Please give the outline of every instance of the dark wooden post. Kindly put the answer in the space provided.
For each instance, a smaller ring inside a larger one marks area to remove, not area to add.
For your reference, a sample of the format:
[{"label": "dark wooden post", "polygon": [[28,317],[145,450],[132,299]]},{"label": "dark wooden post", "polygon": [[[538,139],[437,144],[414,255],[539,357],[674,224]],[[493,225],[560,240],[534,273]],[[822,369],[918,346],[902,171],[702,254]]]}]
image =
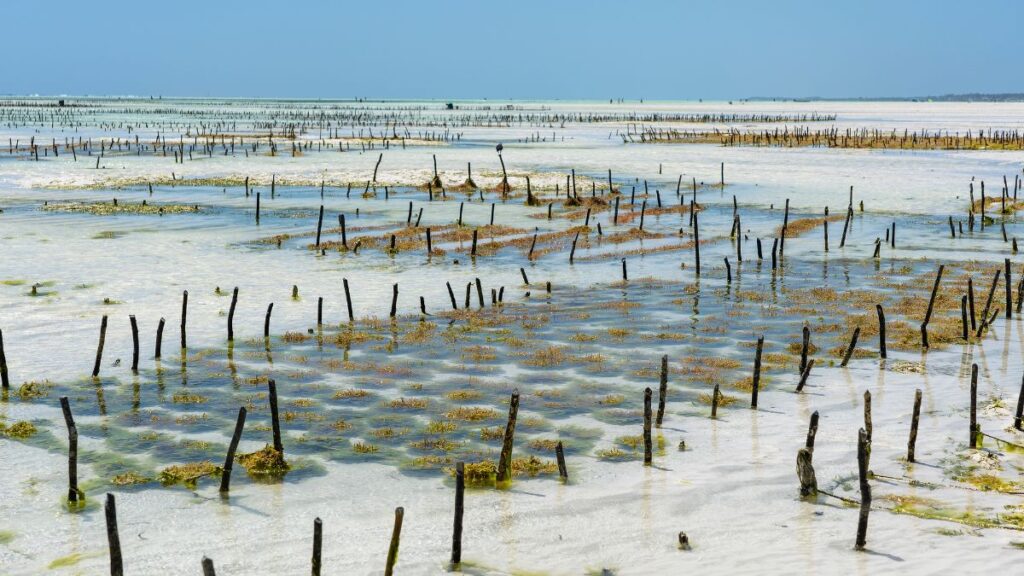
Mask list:
[{"label": "dark wooden post", "polygon": [[464,502],[464,491],[465,487],[464,478],[464,462],[457,462],[455,470],[455,504],[451,563],[453,569],[458,569],[461,563]]},{"label": "dark wooden post", "polygon": [[880,304],[876,304],[876,309],[879,325],[879,347],[880,357],[883,359],[887,358],[886,339],[886,330],[885,317],[883,308]]},{"label": "dark wooden post", "polygon": [[347,279],[343,278],[343,286],[345,295],[348,317],[350,323],[354,321],[353,309],[349,286]]},{"label": "dark wooden post", "polygon": [[269,388],[269,403],[271,412],[272,422],[273,446],[276,451],[283,454],[283,446],[281,436],[280,424],[278,412],[278,400],[275,380],[271,379],[268,384]]},{"label": "dark wooden post", "polygon": [[808,353],[810,341],[810,332],[809,327],[805,324],[802,329],[802,336],[801,351],[799,371],[803,373],[806,368],[808,360]]},{"label": "dark wooden post", "polygon": [[123,576],[123,563],[117,524],[115,498],[113,494],[107,492],[104,510],[105,514],[110,560],[110,570],[111,576]]},{"label": "dark wooden post", "polygon": [[139,344],[138,327],[135,315],[130,315],[130,321],[133,343],[133,356],[131,369],[133,373],[138,373],[138,365],[140,353],[139,352]]},{"label": "dark wooden post", "polygon": [[666,403],[667,393],[668,371],[668,359],[667,355],[663,355],[661,363],[661,370],[659,388],[659,394],[658,407],[656,419],[656,426],[661,429]]},{"label": "dark wooden post", "polygon": [[323,221],[324,207],[321,203],[319,210],[315,247],[318,248],[320,247],[321,233]]},{"label": "dark wooden post", "polygon": [[910,433],[908,443],[907,461],[912,463],[915,462],[915,451],[918,428],[920,417],[920,412],[922,397],[922,390],[916,389],[915,394]]},{"label": "dark wooden post", "polygon": [[859,337],[861,327],[857,326],[854,331],[849,345],[846,351],[842,362],[840,367],[846,367],[853,354],[857,344]]},{"label": "dark wooden post", "polygon": [[397,309],[398,289],[398,285],[396,282],[393,286],[393,296],[391,305],[390,316],[391,318],[395,318]]},{"label": "dark wooden post", "polygon": [[819,411],[814,411],[810,418],[808,430],[805,443],[805,447],[809,452],[813,453],[817,430],[818,430],[819,418]]},{"label": "dark wooden post", "polygon": [[268,339],[270,335],[270,322],[274,303],[269,303],[265,316],[264,331],[264,338]]},{"label": "dark wooden post", "polygon": [[0,385],[4,389],[9,389],[10,386],[8,369],[6,357],[4,349],[2,329],[0,332]]},{"label": "dark wooden post", "polygon": [[313,547],[311,565],[311,572],[312,576],[320,576],[322,563],[321,561],[322,543],[322,521],[318,516],[314,521],[314,530]]},{"label": "dark wooden post", "polygon": [[644,465],[648,466],[652,465],[652,443],[651,422],[652,411],[651,407],[652,399],[652,390],[648,386],[644,393],[644,414],[643,431],[644,453]]},{"label": "dark wooden post", "polygon": [[402,525],[404,514],[404,509],[398,506],[395,510],[395,517],[393,530],[387,558],[387,562],[385,570],[385,576],[393,576],[393,572],[394,566],[397,560]]},{"label": "dark wooden post", "polygon": [[93,378],[98,377],[100,370],[102,359],[103,350],[105,342],[105,337],[107,325],[107,317],[105,314],[101,320],[100,334],[98,344],[92,375]]},{"label": "dark wooden post", "polygon": [[970,434],[969,447],[973,449],[977,448],[977,434],[978,430],[977,419],[977,390],[978,368],[978,364],[972,364],[971,372],[970,393]]},{"label": "dark wooden post", "polygon": [[519,395],[518,390],[514,390],[511,396],[508,419],[501,449],[497,474],[497,482],[504,483],[511,481],[512,475],[512,453],[514,436],[519,403]]},{"label": "dark wooden post", "polygon": [[159,360],[161,357],[162,340],[163,332],[165,324],[165,320],[162,316],[158,323],[155,346],[154,357]]},{"label": "dark wooden post", "polygon": [[186,334],[187,308],[188,302],[188,290],[183,291],[180,327],[180,347],[185,350],[187,341]]},{"label": "dark wooden post", "polygon": [[988,315],[993,297],[999,281],[1001,270],[997,268],[990,291],[986,300],[986,304],[983,310],[981,321],[978,327],[976,335],[977,337],[981,337],[982,333],[987,325],[989,317]]},{"label": "dark wooden post", "polygon": [[201,561],[204,576],[216,576],[214,565],[212,559],[204,556]]},{"label": "dark wooden post", "polygon": [[927,333],[927,326],[930,320],[934,305],[934,303],[944,269],[944,265],[940,265],[938,271],[933,287],[930,298],[929,303],[924,321],[921,326],[922,342],[922,347],[927,349],[929,347]]},{"label": "dark wooden post", "polygon": [[233,290],[231,303],[229,309],[227,330],[228,332],[228,341],[233,343],[233,319],[238,297],[238,287],[235,287]]},{"label": "dark wooden post", "polygon": [[1012,295],[1011,266],[1009,257],[1004,259],[1005,293],[1005,298],[1006,302],[1005,307],[1005,318],[1010,319],[1012,318],[1012,313],[1013,299]]},{"label": "dark wooden post", "polygon": [[717,419],[717,412],[720,398],[721,394],[719,384],[716,384],[712,394],[712,398],[711,419]]},{"label": "dark wooden post", "polygon": [[764,337],[760,336],[757,341],[752,382],[751,401],[751,409],[757,409],[757,404],[761,367]]},{"label": "dark wooden post", "polygon": [[806,448],[802,448],[798,451],[797,458],[797,473],[800,484],[800,495],[803,497],[813,496],[817,494],[817,485],[816,478],[812,462],[812,452]]},{"label": "dark wooden post", "polygon": [[244,428],[247,412],[245,407],[240,407],[238,414],[235,428],[229,445],[221,478],[220,493],[227,493],[230,488],[230,480],[236,451]]},{"label": "dark wooden post", "polygon": [[698,214],[691,209],[691,213],[693,218],[694,240],[695,256],[695,275],[699,278],[701,273],[700,258],[700,246],[699,233]]},{"label": "dark wooden post", "polygon": [[66,424],[68,431],[69,444],[68,465],[69,488],[68,491],[68,501],[74,503],[78,501],[79,493],[77,482],[77,453],[78,435],[77,430],[69,404],[68,397],[61,397],[60,402]]},{"label": "dark wooden post", "polygon": [[568,474],[564,454],[563,445],[561,441],[559,441],[556,446],[556,459],[559,471],[560,478],[564,481],[568,481]]},{"label": "dark wooden post", "polygon": [[871,502],[871,489],[868,480],[868,460],[870,449],[870,444],[867,439],[865,430],[860,429],[858,435],[858,447],[857,451],[858,461],[859,480],[861,497],[856,542],[856,549],[860,550],[864,548],[866,544],[866,534]]}]

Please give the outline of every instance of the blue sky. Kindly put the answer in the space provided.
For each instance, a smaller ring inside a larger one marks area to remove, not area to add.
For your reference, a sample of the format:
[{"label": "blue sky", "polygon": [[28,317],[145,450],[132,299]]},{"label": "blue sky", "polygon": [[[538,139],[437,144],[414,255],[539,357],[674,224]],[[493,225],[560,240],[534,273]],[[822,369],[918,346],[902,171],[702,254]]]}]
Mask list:
[{"label": "blue sky", "polygon": [[740,1],[671,2],[667,1],[402,1],[252,0],[95,1],[45,0],[5,3],[0,21],[0,93],[372,98],[573,98],[722,99],[755,96],[907,96],[970,92],[1022,92],[1020,30],[1024,20],[1024,2],[1006,1]]}]

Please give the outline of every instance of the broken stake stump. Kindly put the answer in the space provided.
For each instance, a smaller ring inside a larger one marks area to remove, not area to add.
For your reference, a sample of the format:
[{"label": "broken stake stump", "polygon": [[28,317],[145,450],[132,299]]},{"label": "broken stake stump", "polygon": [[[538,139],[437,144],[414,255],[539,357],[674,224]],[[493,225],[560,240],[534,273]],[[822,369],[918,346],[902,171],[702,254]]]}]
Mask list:
[{"label": "broken stake stump", "polygon": [[812,453],[806,448],[801,448],[798,452],[796,462],[797,475],[800,482],[800,493],[802,497],[813,496],[817,494],[817,486],[815,474],[812,462]]}]

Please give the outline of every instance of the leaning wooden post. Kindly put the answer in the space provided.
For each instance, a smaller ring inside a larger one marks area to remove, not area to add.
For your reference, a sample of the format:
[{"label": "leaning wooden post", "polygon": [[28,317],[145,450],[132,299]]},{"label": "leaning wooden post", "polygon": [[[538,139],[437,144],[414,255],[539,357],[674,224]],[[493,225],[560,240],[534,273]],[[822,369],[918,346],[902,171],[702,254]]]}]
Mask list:
[{"label": "leaning wooden post", "polygon": [[879,328],[879,352],[882,359],[887,359],[886,338],[886,330],[885,317],[883,308],[880,304],[876,304],[876,310],[878,318]]},{"label": "leaning wooden post", "polygon": [[796,390],[796,392],[801,392],[806,384],[807,380],[812,369],[815,363],[815,359],[810,359],[804,369],[801,373]]},{"label": "leaning wooden post", "polygon": [[860,330],[859,326],[855,328],[849,345],[844,355],[844,357],[840,366],[842,367],[846,367],[853,354],[857,344],[859,338]]},{"label": "leaning wooden post", "polygon": [[345,296],[348,315],[349,321],[350,323],[354,321],[353,309],[349,286],[347,279],[343,278],[343,285]]},{"label": "leaning wooden post", "polygon": [[238,297],[238,286],[233,289],[231,304],[230,303],[227,325],[228,341],[233,343],[233,319]]},{"label": "leaning wooden post", "polygon": [[977,435],[978,430],[977,419],[977,390],[978,366],[976,363],[972,365],[971,371],[970,394],[970,434],[969,447],[973,449],[977,448]]},{"label": "leaning wooden post", "polygon": [[9,389],[10,386],[8,369],[6,357],[4,350],[2,330],[0,330],[0,383],[3,389]]},{"label": "leaning wooden post", "polygon": [[399,547],[401,531],[404,514],[404,509],[398,506],[395,510],[395,517],[393,530],[387,558],[387,562],[385,570],[385,576],[393,576],[393,571],[397,558]]},{"label": "leaning wooden post", "polygon": [[321,233],[323,221],[324,207],[321,203],[319,210],[316,238],[315,246],[317,249],[320,247]]},{"label": "leaning wooden post", "polygon": [[321,561],[322,543],[322,521],[318,516],[314,521],[314,531],[313,546],[311,566],[311,572],[312,576],[320,576],[322,563]]},{"label": "leaning wooden post", "polygon": [[661,428],[663,420],[667,395],[668,369],[668,359],[667,355],[663,355],[661,363],[661,370],[659,388],[659,394],[658,407],[656,419],[656,427]]},{"label": "leaning wooden post", "polygon": [[103,349],[105,342],[105,336],[107,325],[107,316],[105,315],[101,319],[100,335],[92,375],[93,378],[98,377],[102,360]]},{"label": "leaning wooden post", "polygon": [[240,407],[234,431],[229,445],[221,478],[220,492],[225,493],[229,492],[230,486],[230,480],[236,451],[244,428],[247,412],[245,407]]},{"label": "leaning wooden post", "polygon": [[933,310],[934,304],[941,279],[944,269],[944,265],[940,265],[938,271],[931,294],[925,318],[920,328],[922,337],[922,347],[926,349],[929,347],[927,333],[927,327]]},{"label": "leaning wooden post", "polygon": [[644,453],[644,465],[648,466],[652,465],[652,444],[651,421],[652,412],[651,408],[652,396],[652,391],[648,386],[644,393],[644,414],[643,431]]},{"label": "leaning wooden post", "polygon": [[186,347],[186,340],[187,342],[186,333],[187,307],[188,303],[188,290],[183,291],[181,316],[180,327],[180,347],[184,350]]},{"label": "leaning wooden post", "polygon": [[757,341],[753,372],[751,398],[751,409],[757,409],[758,394],[762,359],[764,337],[760,336]]},{"label": "leaning wooden post", "polygon": [[272,424],[273,446],[275,450],[283,455],[283,446],[281,437],[280,424],[278,412],[278,399],[275,380],[270,379],[268,384],[269,388],[269,402],[272,420]]},{"label": "leaning wooden post", "polygon": [[915,451],[920,415],[922,396],[922,391],[916,388],[910,433],[908,443],[907,461],[911,463],[915,462]]},{"label": "leaning wooden post", "polygon": [[499,484],[510,482],[512,477],[512,453],[514,436],[519,403],[519,394],[518,390],[514,390],[511,396],[508,419],[501,449],[496,479]]},{"label": "leaning wooden post", "polygon": [[563,443],[560,440],[556,445],[556,460],[559,471],[559,475],[563,482],[568,481],[568,473],[564,455]]},{"label": "leaning wooden post", "polygon": [[695,258],[695,275],[699,278],[701,273],[700,258],[700,248],[698,216],[691,208],[691,212],[693,219],[694,238]]},{"label": "leaning wooden post", "polygon": [[270,335],[270,322],[274,303],[269,303],[265,316],[264,331],[264,339],[268,339]]},{"label": "leaning wooden post", "polygon": [[465,487],[464,474],[464,462],[457,462],[455,470],[455,503],[453,535],[451,559],[452,569],[458,569],[461,563],[462,542],[464,503],[464,491]]},{"label": "leaning wooden post", "polygon": [[808,360],[808,355],[810,340],[810,332],[809,327],[805,324],[802,329],[802,338],[799,370],[802,374],[806,368]]},{"label": "leaning wooden post", "polygon": [[77,484],[77,453],[78,435],[77,430],[69,404],[68,397],[61,397],[60,402],[66,424],[68,431],[69,444],[68,465],[69,488],[68,491],[68,501],[74,503],[78,501],[79,497],[79,492]]},{"label": "leaning wooden post", "polygon": [[989,316],[988,314],[994,294],[1000,278],[1001,270],[997,268],[992,285],[989,292],[983,312],[981,316],[981,321],[978,327],[976,336],[980,338],[987,325]]},{"label": "leaning wooden post", "polygon": [[1021,425],[1024,425],[1024,380],[1022,380],[1021,388],[1019,394],[1015,415],[1014,424],[1014,428],[1018,430],[1024,430]]},{"label": "leaning wooden post", "polygon": [[110,560],[110,570],[111,576],[123,576],[123,562],[121,554],[120,543],[117,524],[115,498],[113,494],[107,492],[104,510],[105,514]]},{"label": "leaning wooden post", "polygon": [[868,481],[868,459],[870,451],[870,444],[866,437],[866,432],[860,428],[858,435],[858,447],[857,452],[860,490],[861,498],[856,540],[856,549],[861,550],[866,546],[866,534],[871,503],[871,490]]}]

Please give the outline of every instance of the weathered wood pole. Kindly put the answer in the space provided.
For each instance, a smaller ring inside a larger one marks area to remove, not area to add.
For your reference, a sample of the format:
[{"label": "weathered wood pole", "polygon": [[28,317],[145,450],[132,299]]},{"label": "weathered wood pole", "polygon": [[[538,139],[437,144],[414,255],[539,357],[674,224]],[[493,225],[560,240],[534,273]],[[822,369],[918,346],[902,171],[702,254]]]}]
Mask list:
[{"label": "weathered wood pole", "polygon": [[810,359],[804,369],[801,373],[796,390],[797,392],[801,392],[804,387],[805,386],[810,373],[814,365],[815,361],[814,359]]},{"label": "weathered wood pole", "polygon": [[393,576],[394,566],[397,560],[398,553],[403,519],[404,515],[404,509],[398,506],[395,510],[395,517],[393,531],[389,548],[385,572],[385,576]]},{"label": "weathered wood pole", "polygon": [[809,327],[805,324],[802,328],[802,332],[801,353],[799,370],[801,374],[805,370],[808,360],[808,355],[810,340],[810,332]]},{"label": "weathered wood pole", "polygon": [[1012,311],[1013,301],[1012,290],[1013,290],[1011,278],[1011,266],[1009,258],[1004,258],[1004,264],[1005,298],[1006,302],[1005,307],[1005,319],[1012,319]]},{"label": "weathered wood pole", "polygon": [[110,560],[110,570],[111,576],[123,576],[123,562],[122,558],[117,524],[115,498],[113,494],[107,492],[106,499],[104,508]]},{"label": "weathered wood pole", "polygon": [[925,318],[920,328],[922,337],[922,347],[926,349],[929,348],[927,332],[927,326],[930,320],[941,279],[944,269],[944,265],[940,265],[938,271],[931,294]]},{"label": "weathered wood pole", "polygon": [[864,403],[864,427],[869,444],[871,442],[873,430],[872,417],[872,398],[869,390],[865,390],[863,395]]},{"label": "weathered wood pole", "polygon": [[970,314],[971,328],[972,332],[977,329],[974,297],[973,281],[972,277],[968,277],[968,306]]},{"label": "weathered wood pole", "polygon": [[519,394],[518,390],[514,390],[510,398],[509,413],[500,454],[496,480],[499,483],[506,483],[511,481],[512,475],[512,455],[514,436],[519,404]]},{"label": "weathered wood pole", "polygon": [[887,358],[886,337],[886,330],[885,317],[883,308],[880,304],[876,304],[876,309],[879,325],[879,349],[880,357],[883,359]]},{"label": "weathered wood pole", "polygon": [[212,559],[204,556],[201,561],[201,565],[203,570],[203,576],[216,576],[214,565]]},{"label": "weathered wood pole", "polygon": [[323,322],[323,297],[319,295],[318,299],[317,310],[317,327],[322,326]]},{"label": "weathered wood pole", "polygon": [[354,320],[353,310],[352,303],[349,286],[347,279],[343,278],[343,285],[345,296],[349,322],[353,322]]},{"label": "weathered wood pole", "polygon": [[105,337],[107,325],[107,316],[103,315],[101,321],[100,334],[97,349],[92,375],[93,378],[98,377],[100,370],[102,359],[103,350],[105,342]]},{"label": "weathered wood pole", "polygon": [[317,516],[314,521],[314,529],[313,546],[311,564],[311,572],[312,576],[320,576],[322,563],[321,557],[322,549],[322,520]]},{"label": "weathered wood pole", "polygon": [[220,492],[225,493],[229,492],[230,488],[230,482],[236,450],[244,428],[247,412],[245,407],[240,407],[237,418],[235,427],[228,449],[221,477]]},{"label": "weathered wood pole", "polygon": [[751,402],[751,409],[757,409],[758,394],[761,368],[764,337],[763,336],[759,336],[757,341],[754,364],[752,381]]},{"label": "weathered wood pole", "polygon": [[264,338],[268,339],[270,335],[270,322],[274,303],[269,303],[265,316],[264,331]]},{"label": "weathered wood pole", "polygon": [[857,344],[859,337],[861,327],[857,326],[854,331],[849,345],[846,351],[842,362],[840,367],[846,367],[853,354]]},{"label": "weathered wood pole", "polygon": [[464,472],[464,462],[457,462],[455,470],[455,502],[453,535],[451,559],[452,568],[457,570],[461,563],[462,543],[464,504],[464,491],[465,487]]},{"label": "weathered wood pole", "polygon": [[668,355],[663,355],[661,362],[661,369],[659,387],[659,394],[658,407],[656,419],[656,427],[661,428],[665,410],[667,394],[668,372]]},{"label": "weathered wood pole", "polygon": [[233,290],[231,303],[229,309],[227,324],[227,334],[229,342],[233,342],[234,337],[233,326],[233,319],[238,297],[238,287],[235,287]]},{"label": "weathered wood pole", "polygon": [[915,462],[915,451],[920,415],[922,396],[922,391],[916,388],[915,395],[910,433],[908,443],[907,461],[911,463]]},{"label": "weathered wood pole", "polygon": [[813,496],[817,494],[817,487],[816,478],[812,462],[812,452],[806,448],[801,448],[798,452],[796,462],[797,475],[800,483],[800,495],[803,497]]},{"label": "weathered wood pole", "polygon": [[184,290],[182,298],[181,318],[180,325],[180,348],[185,350],[187,341],[186,331],[188,296],[188,291]]},{"label": "weathered wood pole", "polygon": [[652,443],[651,422],[652,411],[651,407],[652,397],[652,390],[647,386],[644,395],[644,414],[643,431],[644,453],[644,465],[648,466],[652,465]]},{"label": "weathered wood pole", "polygon": [[564,481],[568,481],[568,473],[564,453],[563,445],[560,440],[556,445],[556,459],[559,471],[560,478]]},{"label": "weathered wood pole", "polygon": [[700,258],[700,249],[699,230],[698,217],[696,212],[691,211],[693,218],[694,239],[695,257],[695,275],[699,278],[701,273]]},{"label": "weathered wood pole", "polygon": [[858,447],[857,452],[860,490],[861,498],[855,548],[862,551],[866,544],[866,534],[871,502],[871,489],[868,480],[868,460],[870,449],[870,444],[866,437],[866,433],[862,428],[858,434]]},{"label": "weathered wood pole", "polygon": [[977,416],[977,392],[978,364],[972,364],[971,372],[970,395],[970,434],[969,447],[973,449],[977,448],[977,437],[978,433]]},{"label": "weathered wood pole", "polygon": [[274,379],[270,379],[268,383],[269,393],[269,404],[271,412],[272,422],[273,448],[278,452],[283,454],[283,446],[281,436],[280,423],[278,411],[278,399],[276,387],[276,383]]},{"label": "weathered wood pole", "polygon": [[398,289],[398,285],[396,282],[393,286],[393,294],[390,313],[389,315],[391,318],[395,318],[397,310]]},{"label": "weathered wood pole", "polygon": [[339,214],[339,225],[341,230],[342,244],[345,249],[348,249],[347,238],[346,223],[346,219],[344,214]]},{"label": "weathered wood pole", "polygon": [[811,453],[813,453],[817,430],[818,430],[819,418],[819,411],[814,411],[810,418],[808,430],[805,443],[805,448]]},{"label": "weathered wood pole", "polygon": [[133,353],[131,369],[133,373],[138,373],[138,365],[140,353],[139,352],[139,338],[137,321],[135,315],[130,315],[130,321],[133,344]]},{"label": "weathered wood pole", "polygon": [[155,345],[154,356],[157,359],[161,359],[162,340],[165,323],[165,318],[161,317],[158,323],[158,328],[157,328]]},{"label": "weathered wood pole", "polygon": [[989,316],[988,315],[992,300],[1002,271],[997,268],[992,285],[989,292],[983,312],[981,316],[981,322],[978,327],[976,335],[977,337],[981,337],[983,331],[986,328]]},{"label": "weathered wood pole", "polygon": [[323,220],[324,209],[324,205],[321,203],[319,210],[316,238],[315,247],[318,248],[320,247],[321,235]]},{"label": "weathered wood pole", "polygon": [[260,221],[261,199],[261,193],[257,191],[256,196],[256,224],[259,225]]},{"label": "weathered wood pole", "polygon": [[78,501],[79,497],[79,492],[77,484],[77,455],[78,435],[77,430],[69,404],[68,397],[61,397],[60,402],[65,421],[68,431],[69,444],[68,465],[68,476],[69,480],[68,501],[73,503]]},{"label": "weathered wood pole", "polygon": [[4,349],[2,329],[0,331],[0,385],[4,389],[9,389],[10,385],[9,379],[9,375],[6,357]]},{"label": "weathered wood pole", "polygon": [[1014,428],[1018,430],[1024,430],[1021,425],[1024,425],[1024,379],[1022,379],[1021,389],[1019,393],[1014,422]]}]

